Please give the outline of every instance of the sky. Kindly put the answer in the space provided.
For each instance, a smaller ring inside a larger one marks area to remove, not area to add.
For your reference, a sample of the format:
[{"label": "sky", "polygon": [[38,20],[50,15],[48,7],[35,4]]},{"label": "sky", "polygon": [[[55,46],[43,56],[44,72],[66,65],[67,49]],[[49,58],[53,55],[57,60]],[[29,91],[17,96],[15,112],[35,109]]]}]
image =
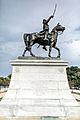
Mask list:
[{"label": "sky", "polygon": [[[49,22],[50,30],[59,22],[60,24],[66,28],[63,34],[61,35],[59,35],[57,45],[60,48],[61,52],[61,59],[65,60],[69,62],[69,66],[76,66],[80,67],[80,13],[79,15],[80,9],[80,0],[0,0],[0,76],[6,76],[10,74],[12,70],[12,68],[10,62],[12,60],[18,59],[16,58],[19,56],[21,56],[24,50],[25,46],[23,39],[23,34],[26,33],[38,32],[42,30],[42,22],[43,18],[47,19],[53,13],[55,4],[57,4],[57,7],[55,15],[53,19]],[[42,49],[42,46],[39,46],[41,47],[37,49],[38,44],[34,45],[32,49],[33,53],[37,56],[44,56],[44,57],[48,55],[48,50],[47,52]],[[57,54],[57,51],[53,49],[52,52],[52,56],[54,56],[54,58]],[[28,51],[25,55],[29,55]]]}]

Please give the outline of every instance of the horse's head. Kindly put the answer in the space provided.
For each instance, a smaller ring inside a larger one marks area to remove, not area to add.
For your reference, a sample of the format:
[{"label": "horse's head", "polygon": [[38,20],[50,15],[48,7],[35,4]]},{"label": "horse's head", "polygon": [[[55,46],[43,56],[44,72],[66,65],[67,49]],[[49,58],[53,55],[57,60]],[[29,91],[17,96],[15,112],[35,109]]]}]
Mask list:
[{"label": "horse's head", "polygon": [[63,32],[65,29],[65,27],[64,27],[58,23],[56,27],[56,30],[59,31]]},{"label": "horse's head", "polygon": [[58,23],[52,30],[51,32],[62,32],[62,34],[65,29],[65,27],[64,27]]}]

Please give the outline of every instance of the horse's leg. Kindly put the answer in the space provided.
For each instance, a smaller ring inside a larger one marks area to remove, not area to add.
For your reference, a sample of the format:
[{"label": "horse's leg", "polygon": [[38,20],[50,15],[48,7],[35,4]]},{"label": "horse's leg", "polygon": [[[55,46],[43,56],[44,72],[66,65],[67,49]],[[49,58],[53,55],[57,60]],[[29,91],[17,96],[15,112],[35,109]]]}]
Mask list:
[{"label": "horse's leg", "polygon": [[32,53],[31,49],[34,44],[33,41],[33,39],[30,44],[30,49],[29,47],[30,55],[34,57],[36,56]]},{"label": "horse's leg", "polygon": [[34,57],[36,56],[32,53],[31,48],[30,49],[29,52],[30,50],[30,55]]},{"label": "horse's leg", "polygon": [[26,47],[22,55],[24,57],[27,50],[28,50],[27,47]]},{"label": "horse's leg", "polygon": [[60,58],[61,53],[60,55],[60,49],[59,48],[55,46],[54,48],[58,51],[58,55],[57,58]]},{"label": "horse's leg", "polygon": [[50,44],[49,48],[49,52],[48,56],[51,57],[51,53],[52,47]]}]

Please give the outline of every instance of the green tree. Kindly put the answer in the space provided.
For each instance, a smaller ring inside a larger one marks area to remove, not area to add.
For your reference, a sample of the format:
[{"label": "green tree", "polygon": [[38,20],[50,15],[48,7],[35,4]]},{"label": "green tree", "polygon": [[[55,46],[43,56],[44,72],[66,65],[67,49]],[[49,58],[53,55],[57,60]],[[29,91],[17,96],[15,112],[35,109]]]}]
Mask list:
[{"label": "green tree", "polygon": [[11,78],[11,74],[6,77],[0,77],[0,86],[5,86],[3,87],[8,86],[9,86],[9,85]]},{"label": "green tree", "polygon": [[70,87],[70,88],[75,87],[76,88],[80,88],[80,68],[79,68],[75,66],[76,67],[71,66],[73,67],[68,67],[67,70],[68,79]]}]

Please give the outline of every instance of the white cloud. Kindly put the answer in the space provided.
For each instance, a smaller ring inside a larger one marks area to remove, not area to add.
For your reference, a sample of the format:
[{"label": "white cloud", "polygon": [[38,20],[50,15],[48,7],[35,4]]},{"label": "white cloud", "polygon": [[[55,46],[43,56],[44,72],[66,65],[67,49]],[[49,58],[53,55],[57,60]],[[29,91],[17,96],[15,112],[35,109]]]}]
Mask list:
[{"label": "white cloud", "polygon": [[[70,65],[75,65],[79,66],[80,64],[80,55],[79,57],[80,51],[80,41],[74,41],[71,43],[67,43],[69,44],[64,43],[61,49],[62,49],[63,59],[64,57],[67,61],[68,59],[68,61]],[[65,55],[65,53],[66,53],[66,54]]]}]

